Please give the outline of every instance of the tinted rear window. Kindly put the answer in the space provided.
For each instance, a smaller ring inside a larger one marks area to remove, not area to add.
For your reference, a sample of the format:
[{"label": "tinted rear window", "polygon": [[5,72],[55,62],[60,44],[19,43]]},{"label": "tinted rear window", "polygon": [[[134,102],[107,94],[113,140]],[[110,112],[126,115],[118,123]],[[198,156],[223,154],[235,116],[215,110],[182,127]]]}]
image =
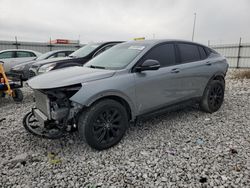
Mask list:
[{"label": "tinted rear window", "polygon": [[203,47],[200,46],[198,47],[199,49],[201,59],[205,59],[207,56],[205,51]]},{"label": "tinted rear window", "polygon": [[197,45],[189,44],[181,43],[183,44],[177,44],[179,48],[180,56],[182,64],[183,63],[191,62],[195,61],[199,61],[200,60],[200,56],[199,52],[198,47]]}]

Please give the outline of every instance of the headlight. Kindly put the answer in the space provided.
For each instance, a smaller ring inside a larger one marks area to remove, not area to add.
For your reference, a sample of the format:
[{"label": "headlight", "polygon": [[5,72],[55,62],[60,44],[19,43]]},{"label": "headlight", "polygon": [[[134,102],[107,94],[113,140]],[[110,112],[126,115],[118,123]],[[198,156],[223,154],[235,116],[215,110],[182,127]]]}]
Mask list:
[{"label": "headlight", "polygon": [[49,71],[53,69],[56,65],[57,64],[46,64],[48,65],[44,65],[39,68],[38,73],[39,74],[41,74]]},{"label": "headlight", "polygon": [[25,65],[21,65],[23,66],[15,66],[11,69],[16,71],[19,70],[23,70],[25,67]]}]

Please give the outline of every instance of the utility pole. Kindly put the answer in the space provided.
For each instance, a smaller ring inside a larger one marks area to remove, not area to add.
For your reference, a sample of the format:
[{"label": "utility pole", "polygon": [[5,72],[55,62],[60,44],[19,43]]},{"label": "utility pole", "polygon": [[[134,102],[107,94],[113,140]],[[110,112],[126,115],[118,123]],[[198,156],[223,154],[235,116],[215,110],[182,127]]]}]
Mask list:
[{"label": "utility pole", "polygon": [[16,37],[15,35],[15,41],[16,49],[18,49],[18,48],[17,35]]},{"label": "utility pole", "polygon": [[192,37],[192,41],[194,41],[194,35],[195,31],[196,17],[196,13],[194,13],[194,19],[193,28]]},{"label": "utility pole", "polygon": [[241,46],[242,48],[241,43],[242,39],[240,36],[239,43],[238,50],[237,63],[236,68],[239,68],[240,59],[241,57],[240,58],[241,50]]}]

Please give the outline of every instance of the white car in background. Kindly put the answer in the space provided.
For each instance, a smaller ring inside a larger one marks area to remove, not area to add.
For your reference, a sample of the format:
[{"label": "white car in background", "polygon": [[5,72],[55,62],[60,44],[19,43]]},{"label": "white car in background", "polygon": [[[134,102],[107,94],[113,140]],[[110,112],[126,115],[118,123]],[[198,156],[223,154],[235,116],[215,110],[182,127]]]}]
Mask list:
[{"label": "white car in background", "polygon": [[41,55],[41,53],[36,51],[30,50],[16,49],[6,50],[0,51],[0,62],[3,62],[3,67],[4,65],[5,72],[9,72],[10,69],[15,66],[21,63],[33,60]]}]

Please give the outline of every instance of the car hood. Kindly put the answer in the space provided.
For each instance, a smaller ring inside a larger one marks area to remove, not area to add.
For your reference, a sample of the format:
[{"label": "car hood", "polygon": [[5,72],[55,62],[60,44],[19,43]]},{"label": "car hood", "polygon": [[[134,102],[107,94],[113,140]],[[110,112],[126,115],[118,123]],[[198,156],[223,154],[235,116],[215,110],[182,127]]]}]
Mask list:
[{"label": "car hood", "polygon": [[85,67],[81,67],[75,66],[77,67],[70,67],[52,71],[50,72],[39,75],[31,79],[27,82],[29,86],[33,89],[49,89],[68,86],[81,83],[85,83],[91,81],[102,79],[110,77],[114,75],[116,71],[112,70],[96,69]]},{"label": "car hood", "polygon": [[33,64],[34,66],[38,67],[42,66],[46,64],[55,63],[69,61],[73,61],[74,59],[75,58],[67,57],[57,57],[59,58],[54,58],[42,60],[38,61]]}]

